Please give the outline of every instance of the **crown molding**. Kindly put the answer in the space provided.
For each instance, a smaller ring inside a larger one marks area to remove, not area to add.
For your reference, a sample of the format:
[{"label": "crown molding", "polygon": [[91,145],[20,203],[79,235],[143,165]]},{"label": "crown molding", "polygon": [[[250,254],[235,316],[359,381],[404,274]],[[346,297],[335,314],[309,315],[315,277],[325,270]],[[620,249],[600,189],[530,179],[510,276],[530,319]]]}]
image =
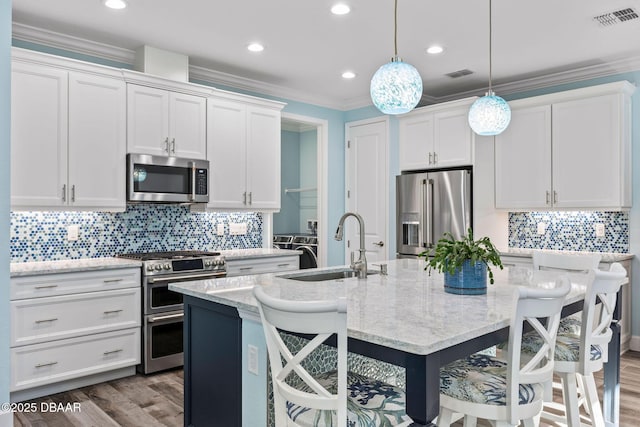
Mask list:
[{"label": "crown molding", "polygon": [[[323,96],[268,83],[191,65],[189,69],[190,79],[203,81],[213,85],[220,85],[285,100],[307,103],[327,108],[344,111],[372,106],[369,94],[354,98],[338,100]],[[492,86],[493,89],[502,96],[550,87],[568,83],[587,80],[640,70],[640,55],[571,70]],[[134,64],[135,51],[84,39],[35,27],[13,22],[13,38],[25,41],[127,64]],[[423,95],[419,105],[428,105],[475,96],[483,96],[487,89],[483,88],[439,96]]]}]

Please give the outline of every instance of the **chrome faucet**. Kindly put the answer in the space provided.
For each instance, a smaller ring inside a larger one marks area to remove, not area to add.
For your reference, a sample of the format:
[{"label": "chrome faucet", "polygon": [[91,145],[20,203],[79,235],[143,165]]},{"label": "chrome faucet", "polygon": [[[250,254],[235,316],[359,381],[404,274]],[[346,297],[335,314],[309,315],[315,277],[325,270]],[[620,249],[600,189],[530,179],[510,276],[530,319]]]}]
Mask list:
[{"label": "chrome faucet", "polygon": [[352,216],[356,218],[359,224],[360,230],[360,237],[359,260],[354,259],[355,252],[351,252],[351,261],[350,268],[358,272],[358,277],[362,279],[367,278],[367,262],[365,254],[365,230],[363,217],[356,213],[348,212],[343,214],[339,221],[334,240],[341,241],[343,237],[343,225],[346,218]]}]

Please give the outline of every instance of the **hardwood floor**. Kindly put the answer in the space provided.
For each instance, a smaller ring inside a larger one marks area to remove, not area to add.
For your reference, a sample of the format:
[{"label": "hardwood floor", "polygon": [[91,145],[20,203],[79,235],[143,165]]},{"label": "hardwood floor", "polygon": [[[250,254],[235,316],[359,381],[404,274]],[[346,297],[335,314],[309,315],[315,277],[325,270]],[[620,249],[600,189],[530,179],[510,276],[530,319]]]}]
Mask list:
[{"label": "hardwood floor", "polygon": [[[126,427],[183,426],[183,370],[173,370],[149,376],[138,375],[82,388],[29,401],[36,404],[37,408],[47,408],[51,403],[55,406],[79,403],[80,410],[23,412],[14,414],[14,427],[66,427],[70,426],[89,427],[121,426]],[[620,427],[634,427],[640,425],[640,352],[626,352],[621,359],[621,396]],[[595,377],[601,389],[601,374]],[[542,422],[540,426],[550,426]]]}]

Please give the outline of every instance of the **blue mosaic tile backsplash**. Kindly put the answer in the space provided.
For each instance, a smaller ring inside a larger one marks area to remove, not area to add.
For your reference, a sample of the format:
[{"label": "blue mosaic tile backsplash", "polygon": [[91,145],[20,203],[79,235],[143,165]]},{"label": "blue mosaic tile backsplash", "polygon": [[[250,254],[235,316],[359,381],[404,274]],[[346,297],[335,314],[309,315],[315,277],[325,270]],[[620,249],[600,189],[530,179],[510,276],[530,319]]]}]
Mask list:
[{"label": "blue mosaic tile backsplash", "polygon": [[[629,253],[629,218],[627,212],[582,212],[563,211],[559,212],[527,212],[509,213],[509,248],[564,250],[598,252]],[[595,228],[596,223],[604,224],[605,230],[605,237],[596,237]],[[546,223],[546,232],[542,235],[537,234],[538,226],[540,222]]]},{"label": "blue mosaic tile backsplash", "polygon": [[[127,210],[121,213],[83,212],[11,212],[10,242],[11,262],[47,261],[52,260],[109,257],[119,253],[197,249],[206,250],[257,248],[262,246],[263,219],[261,213],[230,213],[190,212],[188,207],[176,205],[159,205],[142,204],[127,206]],[[229,235],[229,223],[247,223],[247,235]],[[69,225],[79,225],[79,237],[77,241],[67,241],[67,229]],[[225,235],[217,236],[217,224],[224,224]]]}]

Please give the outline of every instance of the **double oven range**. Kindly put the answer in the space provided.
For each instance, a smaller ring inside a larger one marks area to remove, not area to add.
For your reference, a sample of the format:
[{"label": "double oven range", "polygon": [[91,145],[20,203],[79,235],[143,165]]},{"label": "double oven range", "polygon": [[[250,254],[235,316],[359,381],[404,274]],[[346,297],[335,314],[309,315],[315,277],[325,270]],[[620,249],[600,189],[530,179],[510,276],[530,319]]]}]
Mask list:
[{"label": "double oven range", "polygon": [[182,294],[168,290],[169,283],[226,277],[225,258],[218,252],[188,251],[172,251],[170,252],[153,252],[120,254],[118,257],[142,261],[142,346],[141,363],[138,367],[138,371],[146,374],[183,365],[183,301]]}]

